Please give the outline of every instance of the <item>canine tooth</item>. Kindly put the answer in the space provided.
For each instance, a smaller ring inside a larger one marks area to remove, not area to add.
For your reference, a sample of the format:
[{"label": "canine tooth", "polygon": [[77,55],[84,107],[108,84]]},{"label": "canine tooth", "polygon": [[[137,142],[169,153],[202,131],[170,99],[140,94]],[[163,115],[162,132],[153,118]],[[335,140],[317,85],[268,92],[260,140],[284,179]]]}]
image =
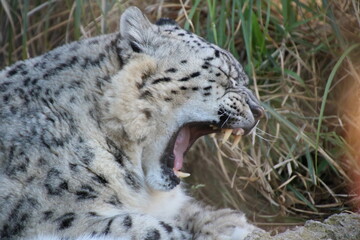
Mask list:
[{"label": "canine tooth", "polygon": [[185,178],[190,176],[192,174],[188,173],[182,172],[174,169],[174,172],[177,177],[181,178]]},{"label": "canine tooth", "polygon": [[240,128],[234,131],[235,136],[236,135],[239,136],[240,135],[244,135],[244,130],[241,128]]},{"label": "canine tooth", "polygon": [[231,134],[233,130],[231,129],[225,129],[224,136],[222,140],[223,145],[226,141],[227,141]]},{"label": "canine tooth", "polygon": [[178,177],[181,178],[185,178],[190,176],[191,174],[190,173],[186,173],[179,171],[178,173]]},{"label": "canine tooth", "polygon": [[234,141],[231,147],[231,151],[232,150],[237,146],[240,141],[242,137],[242,135],[237,135],[236,137],[235,135]]}]

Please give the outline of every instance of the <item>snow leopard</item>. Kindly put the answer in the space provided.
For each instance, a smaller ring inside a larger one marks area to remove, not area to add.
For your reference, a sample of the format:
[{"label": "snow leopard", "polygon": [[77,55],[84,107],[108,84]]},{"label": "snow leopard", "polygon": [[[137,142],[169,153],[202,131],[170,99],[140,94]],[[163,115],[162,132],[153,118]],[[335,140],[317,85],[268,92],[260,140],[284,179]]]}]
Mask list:
[{"label": "snow leopard", "polygon": [[173,20],[163,18],[152,24],[137,7],[130,7],[121,15],[119,32],[85,39],[61,46],[40,56],[18,62],[0,71],[0,239],[102,239],[142,239],[146,240],[171,239],[242,239],[254,231],[261,230],[247,221],[243,213],[229,209],[215,209],[201,203],[188,195],[184,189],[181,178],[190,175],[183,170],[184,156],[196,140],[202,136],[223,131],[237,139],[251,132],[265,113],[259,101],[248,87],[249,79],[240,63],[229,52],[182,28]]}]

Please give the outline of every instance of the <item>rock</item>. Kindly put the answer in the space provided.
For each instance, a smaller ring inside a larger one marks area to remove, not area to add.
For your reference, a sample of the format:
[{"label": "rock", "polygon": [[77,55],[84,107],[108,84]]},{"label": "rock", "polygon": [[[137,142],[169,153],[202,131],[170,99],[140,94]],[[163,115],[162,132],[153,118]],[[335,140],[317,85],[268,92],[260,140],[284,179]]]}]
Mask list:
[{"label": "rock", "polygon": [[309,240],[360,240],[360,214],[350,213],[342,213],[333,215],[326,219],[323,223],[321,222],[310,220],[306,222],[304,226],[298,227],[294,229],[286,231],[271,237],[269,233],[255,233],[251,236],[249,236],[244,240],[298,240],[302,239]]}]

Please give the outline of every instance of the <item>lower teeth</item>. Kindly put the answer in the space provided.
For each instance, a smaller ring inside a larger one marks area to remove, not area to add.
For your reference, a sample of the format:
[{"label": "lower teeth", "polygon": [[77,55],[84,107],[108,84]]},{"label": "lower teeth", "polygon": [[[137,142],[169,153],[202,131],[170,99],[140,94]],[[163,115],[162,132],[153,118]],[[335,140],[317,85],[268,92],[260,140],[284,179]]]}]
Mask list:
[{"label": "lower teeth", "polygon": [[185,178],[190,176],[191,174],[190,173],[186,173],[173,169],[173,170],[175,174],[178,178]]}]

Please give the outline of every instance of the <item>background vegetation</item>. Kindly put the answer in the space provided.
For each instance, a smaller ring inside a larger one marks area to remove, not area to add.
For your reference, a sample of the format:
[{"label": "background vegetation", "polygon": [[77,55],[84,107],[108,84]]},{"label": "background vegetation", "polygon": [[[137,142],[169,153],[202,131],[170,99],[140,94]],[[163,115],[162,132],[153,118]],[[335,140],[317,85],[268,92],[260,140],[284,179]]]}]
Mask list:
[{"label": "background vegetation", "polygon": [[[55,0],[49,1],[31,0],[0,0],[0,67],[2,68],[19,60],[37,56],[60,45],[82,38],[117,31],[119,18],[123,10],[130,5],[137,5],[153,20],[162,17],[169,17],[177,20],[181,25],[232,52],[244,66],[252,81],[253,90],[262,101],[268,116],[258,125],[255,133],[247,137],[232,151],[230,142],[223,144],[215,137],[205,137],[199,141],[187,157],[187,168],[192,174],[188,188],[199,198],[218,207],[226,206],[243,210],[257,223],[265,226],[298,224],[309,218],[322,218],[333,213],[351,209],[356,171],[348,171],[357,168],[355,151],[348,151],[354,146],[349,139],[357,139],[353,126],[357,125],[351,113],[357,113],[358,76],[356,56],[359,56],[360,22],[360,3],[356,0],[177,0],[170,1],[160,0],[97,1],[87,0]],[[354,98],[349,101],[349,90]]]}]

